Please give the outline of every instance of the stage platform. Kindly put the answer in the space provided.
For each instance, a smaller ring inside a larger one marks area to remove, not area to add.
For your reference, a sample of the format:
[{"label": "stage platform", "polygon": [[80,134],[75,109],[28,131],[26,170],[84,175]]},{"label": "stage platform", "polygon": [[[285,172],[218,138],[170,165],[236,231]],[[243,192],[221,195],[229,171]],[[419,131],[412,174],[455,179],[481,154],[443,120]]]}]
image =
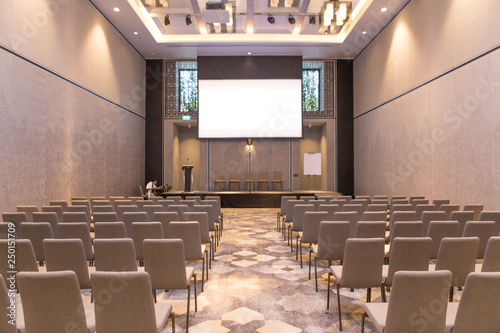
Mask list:
[{"label": "stage platform", "polygon": [[317,196],[331,196],[336,197],[341,194],[337,192],[329,191],[323,191],[303,190],[301,191],[219,191],[200,191],[190,192],[172,191],[160,193],[161,196],[168,199],[169,196],[181,196],[184,198],[191,196],[201,196],[202,200],[206,196],[215,195],[221,197],[221,204],[222,208],[280,208],[282,196],[296,196],[296,197],[313,195]]}]

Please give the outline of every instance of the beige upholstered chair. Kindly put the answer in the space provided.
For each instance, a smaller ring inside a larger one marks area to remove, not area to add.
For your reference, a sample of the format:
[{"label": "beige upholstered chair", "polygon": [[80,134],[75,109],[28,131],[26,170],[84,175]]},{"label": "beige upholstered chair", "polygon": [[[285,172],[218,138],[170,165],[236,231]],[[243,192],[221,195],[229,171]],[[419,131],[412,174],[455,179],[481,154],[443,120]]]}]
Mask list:
[{"label": "beige upholstered chair", "polygon": [[176,204],[174,205],[170,205],[168,206],[167,211],[172,212],[177,212],[179,219],[182,219],[184,212],[186,212],[190,211],[189,206],[187,205]]},{"label": "beige upholstered chair", "polygon": [[317,265],[317,260],[327,260],[330,268],[332,261],[342,261],[344,255],[345,243],[349,236],[350,223],[346,221],[339,221],[335,222],[327,221],[320,222],[318,244],[311,245],[309,255],[309,280],[311,277],[311,255],[314,254],[315,274],[315,280],[316,292],[318,292]]},{"label": "beige upholstered chair", "polygon": [[[16,239],[15,241],[16,257],[15,268],[17,272],[21,272],[25,271],[32,272],[38,272],[38,268],[34,250],[30,240],[26,239]],[[11,240],[4,239],[0,239],[0,273],[4,278],[6,284],[10,286],[11,281],[6,280],[10,275],[8,272],[13,270],[8,266],[9,243]],[[17,285],[17,280],[13,280],[16,287]]]},{"label": "beige upholstered chair", "polygon": [[84,205],[88,207],[90,213],[91,205],[90,201],[83,198],[79,198],[81,199],[72,199],[71,201],[71,205],[76,206]]},{"label": "beige upholstered chair", "polygon": [[17,239],[17,232],[15,226],[12,222],[0,222],[0,239],[10,239],[8,238],[13,236],[12,235]]},{"label": "beige upholstered chair", "polygon": [[395,211],[390,215],[389,224],[389,230],[392,230],[392,227],[395,222],[402,221],[417,221],[417,213],[414,211]]},{"label": "beige upholstered chair", "polygon": [[281,199],[280,210],[277,214],[277,230],[280,231],[281,227],[281,219],[284,219],[286,212],[287,204],[288,200],[295,200],[296,198],[296,196],[282,196]]},{"label": "beige upholstered chair", "polygon": [[[125,204],[119,203],[123,200],[118,201],[118,199],[115,203],[116,205],[115,210],[118,216],[118,218],[121,222],[123,219],[123,213],[126,212],[139,212],[138,207],[137,205],[127,204],[123,203]],[[131,201],[129,200],[125,200],[127,201],[131,203]]]},{"label": "beige upholstered chair", "polygon": [[87,214],[84,212],[63,212],[63,220],[59,222],[62,223],[76,223],[83,222],[90,226],[89,222],[88,221]]},{"label": "beige upholstered chair", "polygon": [[179,201],[179,205],[187,205],[188,207],[188,211],[192,211],[193,207],[193,206],[197,204],[196,200],[186,199],[184,199]]},{"label": "beige upholstered chair", "polygon": [[164,210],[162,205],[147,205],[143,207],[144,211],[148,214],[148,221],[151,222],[155,221],[154,218],[154,214],[157,212],[163,212],[163,210]]},{"label": "beige upholstered chair", "polygon": [[46,222],[22,222],[20,228],[20,232],[23,236],[31,241],[35,253],[36,259],[39,263],[42,267],[45,259],[42,245],[42,241],[47,238],[54,238],[53,232],[50,223]]},{"label": "beige upholstered chair", "polygon": [[495,221],[470,221],[466,223],[462,236],[465,237],[479,237],[479,246],[477,254],[477,259],[483,259],[485,254],[486,247],[489,239],[493,236],[497,236],[494,234],[495,228]]},{"label": "beige upholstered chair", "polygon": [[183,240],[185,257],[186,261],[195,261],[202,260],[202,291],[204,290],[205,268],[205,261],[206,263],[206,276],[208,281],[208,250],[205,245],[201,245],[201,239],[200,226],[198,222],[170,222],[169,228],[170,238],[177,238]]},{"label": "beige upholstered chair", "polygon": [[388,200],[388,196],[386,195],[373,195],[373,197],[371,198],[376,199],[383,199]]},{"label": "beige upholstered chair", "polygon": [[186,332],[189,330],[189,324],[190,302],[191,286],[194,285],[195,312],[197,309],[197,298],[196,275],[193,267],[186,267],[184,248],[182,239],[167,239],[155,240],[149,239],[144,241],[145,271],[150,275],[154,297],[156,303],[156,289],[174,290],[181,289],[187,289]]},{"label": "beige upholstered chair", "polygon": [[113,239],[94,239],[95,265],[96,271],[138,271],[137,262],[134,243],[132,239],[128,238],[117,238]]},{"label": "beige upholstered chair", "polygon": [[355,199],[363,199],[368,200],[369,203],[371,200],[371,199],[369,195],[357,195],[356,194]]},{"label": "beige upholstered chair", "polygon": [[479,218],[480,213],[483,211],[484,205],[480,204],[465,204],[463,210],[464,211],[471,211],[475,214],[474,215],[472,220],[477,221]]},{"label": "beige upholstered chair", "polygon": [[[450,220],[455,220],[459,222],[459,226],[458,235],[462,235],[465,227],[466,222],[470,221],[474,221],[474,212],[472,211],[452,211],[450,215]],[[434,219],[437,220],[439,219]]]},{"label": "beige upholstered chair", "polygon": [[500,211],[482,211],[479,216],[479,221],[495,221],[496,225],[495,231],[495,235],[500,235]]},{"label": "beige upholstered chair", "polygon": [[429,270],[447,270],[452,272],[452,281],[450,289],[449,300],[451,302],[453,301],[454,287],[463,287],[468,274],[475,271],[475,266],[476,258],[479,246],[479,239],[476,237],[446,237],[442,239],[440,246],[436,263],[430,265]]},{"label": "beige upholstered chair", "polygon": [[[201,205],[196,205],[192,208],[194,212],[206,212],[208,220],[209,227],[209,231],[214,233],[215,239],[215,245],[218,245],[220,238],[220,226],[218,222],[215,222],[218,220],[214,213],[216,209],[214,201],[209,201],[203,200]],[[214,252],[216,249],[214,245]]]},{"label": "beige upholstered chair", "polygon": [[380,198],[382,199],[373,198],[370,202],[372,203],[370,204],[383,205],[384,205],[388,207],[389,205],[388,199],[384,199]]},{"label": "beige upholstered chair", "polygon": [[360,221],[384,221],[384,223],[387,219],[387,213],[384,211],[365,211]]},{"label": "beige upholstered chair", "polygon": [[126,238],[127,236],[125,224],[122,222],[98,222],[94,224],[94,231],[95,239],[102,238]]},{"label": "beige upholstered chair", "polygon": [[259,171],[257,182],[257,190],[261,190],[265,191],[269,190],[269,185],[268,172],[266,171],[261,171],[260,173]]},{"label": "beige upholstered chair", "polygon": [[415,200],[410,200],[410,204],[412,205],[412,208],[415,212],[418,205],[427,205],[429,204],[429,200],[423,199],[413,199]]},{"label": "beige upholstered chair", "polygon": [[163,238],[169,238],[169,223],[172,221],[178,221],[182,220],[182,217],[180,218],[177,212],[169,211],[164,211],[160,212],[155,212],[153,216],[153,221],[156,221],[161,223],[162,224],[163,234]]},{"label": "beige upholstered chair", "polygon": [[293,223],[294,206],[297,204],[303,204],[307,203],[303,200],[299,200],[289,199],[287,202],[286,214],[284,220],[283,218],[282,231],[282,235],[284,236],[284,240],[286,240],[288,235],[287,231],[290,226],[291,223]]},{"label": "beige upholstered chair", "polygon": [[[114,332],[127,333],[152,333],[161,332],[165,326],[169,317],[172,317],[172,326],[175,327],[174,317],[172,311],[172,305],[169,303],[159,303],[155,304],[153,298],[151,281],[148,273],[144,272],[96,272],[91,275],[92,283],[95,295],[95,307],[101,310],[95,312],[96,331],[102,333],[110,333]],[[116,289],[111,289],[110,286],[116,285],[116,281],[121,282]],[[112,297],[104,297],[110,293]]]},{"label": "beige upholstered chair", "polygon": [[199,204],[203,204],[204,201],[209,201],[209,199],[211,203],[214,199],[217,203],[216,211],[214,211],[214,217],[216,220],[220,220],[221,228],[222,230],[223,228],[223,213],[221,209],[221,200],[220,196],[216,196],[214,195],[212,196],[205,196],[203,201],[200,201]]},{"label": "beige upholstered chair", "polygon": [[408,203],[411,207],[411,203],[410,205],[409,200],[405,199],[397,199],[393,198],[392,200],[391,198],[391,206],[396,205],[408,205]]},{"label": "beige upholstered chair", "polygon": [[411,205],[409,204],[394,204],[390,206],[389,213],[389,219],[393,214],[394,212],[399,211],[413,211]]},{"label": "beige upholstered chair", "polygon": [[324,211],[305,211],[303,219],[303,231],[299,232],[298,239],[298,243],[299,241],[297,252],[300,251],[300,264],[302,269],[302,243],[308,243],[310,247],[310,245],[318,243],[319,231],[320,222],[328,220],[328,212]]},{"label": "beige upholstered chair", "polygon": [[392,229],[389,235],[389,244],[385,244],[385,252],[386,258],[390,259],[390,247],[394,238],[399,237],[418,237],[421,235],[423,224],[421,221],[398,221],[393,224]]},{"label": "beige upholstered chair", "polygon": [[461,298],[459,303],[449,303],[446,314],[446,331],[456,333],[483,332],[496,332],[500,326],[500,317],[497,312],[500,307],[500,273],[493,273],[470,273],[467,277]]},{"label": "beige upholstered chair", "polygon": [[255,177],[254,172],[250,171],[246,171],[248,172],[245,172],[244,185],[244,190],[246,190],[250,191],[255,190]]},{"label": "beige upholstered chair", "polygon": [[[24,318],[19,317],[23,317],[20,313],[20,309],[18,308],[18,304],[15,304],[16,308],[16,314],[14,324],[8,323],[11,319],[10,315],[11,315],[9,307],[11,306],[10,299],[8,295],[8,291],[6,286],[5,281],[2,275],[0,275],[0,317],[0,332],[7,333],[18,333],[18,327],[24,331]],[[19,323],[20,319],[22,319],[22,323]]]},{"label": "beige upholstered chair", "polygon": [[54,212],[57,214],[58,220],[59,221],[63,221],[63,213],[64,211],[62,206],[55,205],[51,205],[49,206],[41,206],[41,211],[44,212]]},{"label": "beige upholstered chair", "polygon": [[295,232],[297,233],[296,244],[296,259],[298,259],[298,242],[299,234],[303,229],[303,224],[305,212],[310,211],[314,211],[314,205],[310,204],[298,204],[294,206],[294,210],[293,217],[294,215],[293,223],[289,224],[289,230],[288,228],[289,233],[290,245],[291,250],[293,253],[293,233]]},{"label": "beige upholstered chair", "polygon": [[425,200],[425,196],[423,195],[418,195],[416,196],[410,196],[409,199],[409,203],[411,204],[416,200]]},{"label": "beige upholstered chair", "polygon": [[458,221],[431,221],[427,233],[427,237],[432,238],[431,255],[430,259],[436,259],[437,257],[441,241],[445,237],[458,237]]},{"label": "beige upholstered chair", "polygon": [[341,209],[339,205],[333,204],[325,203],[327,204],[320,204],[318,208],[318,211],[326,211],[328,214],[328,218],[325,220],[332,221],[333,219],[334,213],[340,211],[341,211]]},{"label": "beige upholstered chair", "polygon": [[132,225],[132,236],[134,243],[136,253],[136,257],[139,262],[141,266],[144,260],[143,247],[143,241],[146,239],[163,239],[163,230],[161,222],[133,222]]},{"label": "beige upholstered chair", "polygon": [[154,202],[151,200],[139,200],[134,204],[137,205],[140,212],[144,212],[144,206],[150,205],[154,205]]},{"label": "beige upholstered chair", "polygon": [[50,206],[61,206],[63,209],[63,211],[67,211],[66,210],[68,206],[68,202],[65,200],[50,200],[49,203]]},{"label": "beige upholstered chair", "polygon": [[436,199],[432,201],[432,204],[436,205],[436,209],[440,210],[441,205],[446,204],[444,205],[450,204],[450,200],[448,199]]},{"label": "beige upholstered chair", "polygon": [[302,200],[307,204],[311,201],[316,199],[317,198],[313,195],[302,195],[301,197],[300,195],[300,200]]},{"label": "beige upholstered chair", "polygon": [[33,222],[46,222],[50,223],[54,237],[55,238],[59,238],[59,235],[57,227],[58,223],[58,218],[57,213],[53,212],[33,212],[32,217],[33,218]]},{"label": "beige upholstered chair", "polygon": [[239,191],[240,187],[240,181],[238,172],[229,172],[229,191],[235,191],[233,190]]},{"label": "beige upholstered chair", "polygon": [[93,215],[93,221],[96,222],[116,222],[118,221],[118,217],[117,213],[113,212],[94,212]]},{"label": "beige upholstered chair", "polygon": [[43,242],[43,247],[46,263],[47,272],[54,271],[64,271],[69,270],[76,273],[78,280],[80,289],[90,289],[91,287],[85,252],[82,241],[79,239],[72,238],[74,239],[45,239]]},{"label": "beige upholstered chair", "polygon": [[[202,205],[211,205],[213,208],[213,217],[215,226],[217,230],[216,235],[219,241],[222,234],[222,218],[220,215],[220,200],[214,199],[209,199],[205,198],[205,200],[200,201],[201,206]],[[194,207],[192,211],[197,211]]]},{"label": "beige upholstered chair", "polygon": [[92,243],[90,235],[90,231],[88,225],[84,222],[80,222],[78,223],[64,223],[58,225],[59,234],[61,239],[77,238],[81,240],[83,244],[85,252],[86,260],[92,265],[94,260],[94,255],[92,247]]},{"label": "beige upholstered chair", "polygon": [[376,204],[373,203],[369,204],[366,210],[367,211],[377,211],[384,212],[387,216],[388,205],[386,204]]},{"label": "beige upholstered chair", "polygon": [[119,200],[125,200],[125,197],[123,196],[109,196],[109,200],[111,204],[111,205],[113,208],[113,210],[115,210],[117,205],[115,205],[116,201]]},{"label": "beige upholstered chair", "polygon": [[209,246],[209,268],[211,268],[211,262],[213,258],[214,252],[212,246],[214,246],[214,233],[209,230],[208,214],[205,212],[185,212],[184,215],[184,221],[194,221],[200,223],[200,229],[201,241],[202,245]]},{"label": "beige upholstered chair", "polygon": [[358,221],[356,227],[355,238],[374,238],[385,237],[386,225],[386,221]]},{"label": "beige upholstered chair", "polygon": [[282,171],[274,171],[273,174],[271,182],[271,189],[274,190],[278,190],[283,191],[283,190]]},{"label": "beige upholstered chair", "polygon": [[356,225],[358,223],[359,217],[358,213],[353,211],[346,211],[344,212],[338,212],[334,213],[334,216],[333,221],[348,221],[349,223],[349,237],[355,237]]},{"label": "beige upholstered chair", "polygon": [[226,189],[226,179],[224,173],[219,171],[216,171],[215,174],[214,187],[214,191],[225,191]]},{"label": "beige upholstered chair", "polygon": [[350,205],[351,204],[361,204],[363,207],[363,212],[367,210],[369,204],[369,200],[368,199],[354,198],[356,199],[351,199]]},{"label": "beige upholstered chair", "polygon": [[451,213],[454,211],[459,211],[460,209],[460,205],[444,204],[442,204],[439,209],[440,211],[444,211],[445,213],[445,220],[449,220],[450,218]]},{"label": "beige upholstered chair", "polygon": [[[399,271],[394,274],[393,287],[389,303],[367,303],[363,304],[365,311],[362,317],[361,327],[364,332],[365,320],[366,315],[370,317],[378,331],[387,333],[394,332],[445,332],[447,300],[447,291],[451,284],[452,275],[450,271],[427,272]],[[430,314],[432,320],[427,320],[415,321],[415,314],[418,314],[421,309],[428,309],[430,304],[434,304],[439,307],[441,311]]]},{"label": "beige upholstered chair", "polygon": [[398,271],[428,271],[432,239],[427,237],[396,237],[391,244],[391,259],[388,265],[383,265],[383,271],[382,282],[384,287],[382,290],[382,301],[386,303],[386,288],[392,288],[394,274]]},{"label": "beige upholstered chair", "polygon": [[[81,212],[86,214],[86,220],[85,220],[89,225],[90,227],[91,219],[91,214],[90,209],[88,206],[84,205],[71,205],[67,207],[67,212]],[[84,222],[82,221],[72,221],[75,222]],[[68,222],[65,218],[64,222]],[[63,214],[63,216],[66,216],[66,214]]]},{"label": "beige upholstered chair", "polygon": [[109,206],[111,205],[111,201],[106,199],[99,199],[97,200],[91,200],[91,204],[92,212],[94,212],[94,207],[99,206]]},{"label": "beige upholstered chair", "polygon": [[419,219],[420,220],[424,211],[436,211],[437,209],[435,205],[433,204],[419,204],[415,206],[415,211],[417,215],[417,219]]},{"label": "beige upholstered chair", "polygon": [[421,220],[423,223],[422,236],[426,236],[427,235],[428,227],[431,221],[444,221],[445,216],[445,212],[441,211],[424,211],[421,216]]},{"label": "beige upholstered chair", "polygon": [[179,201],[182,200],[182,196],[178,196],[176,195],[174,196],[168,196],[167,199],[169,200],[173,200],[175,205],[179,204]]},{"label": "beige upholstered chair", "polygon": [[340,200],[346,200],[346,203],[350,203],[351,199],[352,201],[352,196],[347,195],[345,196],[339,196],[335,199]]},{"label": "beige upholstered chair", "polygon": [[337,289],[338,310],[340,331],[342,331],[342,321],[341,312],[340,291],[340,287],[353,288],[367,288],[367,302],[371,302],[371,288],[375,288],[379,287],[383,289],[381,285],[382,277],[382,270],[384,254],[384,238],[366,238],[362,239],[354,238],[346,240],[344,257],[342,266],[331,266],[328,275],[327,304],[329,310],[330,282],[332,276]]},{"label": "beige upholstered chair", "polygon": [[312,204],[313,204],[315,212],[319,210],[319,206],[322,204],[327,204],[326,200],[322,199],[317,199],[319,200],[312,200],[307,203]]},{"label": "beige upholstered chair", "polygon": [[32,215],[34,212],[38,212],[39,210],[37,206],[25,205],[18,205],[17,207],[17,211],[26,213],[28,220],[28,222],[33,222],[33,218]]},{"label": "beige upholstered chair", "polygon": [[12,222],[15,226],[16,231],[18,235],[18,237],[21,237],[20,230],[20,224],[23,222],[28,222],[28,218],[26,213],[22,212],[4,212],[6,213],[2,213],[2,218],[4,222]]},{"label": "beige upholstered chair", "polygon": [[76,275],[73,271],[58,271],[56,272],[20,272],[17,276],[20,294],[21,294],[25,325],[26,332],[50,333],[57,332],[67,332],[69,327],[75,332],[86,332],[90,333],[95,332],[94,309],[93,305],[88,303],[83,303],[80,291],[78,279]]},{"label": "beige upholstered chair", "polygon": [[175,204],[175,201],[171,200],[163,199],[161,199],[157,201],[157,205],[161,205],[163,207],[163,211],[166,212],[169,205],[171,205]]},{"label": "beige upholstered chair", "polygon": [[125,224],[128,238],[132,238],[132,223],[137,222],[148,222],[148,216],[146,212],[124,212],[123,215],[123,221]]},{"label": "beige upholstered chair", "polygon": [[476,264],[476,271],[487,272],[500,272],[500,236],[496,236],[490,238],[487,245],[484,257],[483,264]]},{"label": "beige upholstered chair", "polygon": [[95,205],[92,209],[92,213],[110,212],[115,212],[114,206],[112,205]]},{"label": "beige upholstered chair", "polygon": [[339,207],[343,207],[344,204],[348,203],[347,200],[343,199],[333,199],[328,203],[333,204],[335,204],[339,206]]}]

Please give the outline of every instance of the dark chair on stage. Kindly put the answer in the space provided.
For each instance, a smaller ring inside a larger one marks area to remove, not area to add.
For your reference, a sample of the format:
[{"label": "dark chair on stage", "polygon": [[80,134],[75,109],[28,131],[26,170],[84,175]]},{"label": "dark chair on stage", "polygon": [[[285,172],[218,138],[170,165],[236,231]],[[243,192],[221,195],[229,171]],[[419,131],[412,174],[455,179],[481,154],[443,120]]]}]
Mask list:
[{"label": "dark chair on stage", "polygon": [[266,191],[269,189],[268,172],[266,171],[260,171],[259,174],[258,178],[257,185],[258,190],[262,190]]},{"label": "dark chair on stage", "polygon": [[[229,191],[235,190],[238,191],[240,186],[240,183],[239,176],[238,172],[229,172]],[[234,189],[235,188],[237,189]]]},{"label": "dark chair on stage", "polygon": [[282,173],[282,171],[274,171],[272,180],[271,181],[271,189],[274,190],[283,190]]},{"label": "dark chair on stage", "polygon": [[223,172],[215,172],[215,179],[214,190],[217,191],[225,191],[226,189],[226,181],[225,176]]},{"label": "dark chair on stage", "polygon": [[247,190],[247,188],[250,192],[252,189],[255,190],[255,177],[253,172],[251,171],[247,171],[246,173],[245,171],[244,189]]}]

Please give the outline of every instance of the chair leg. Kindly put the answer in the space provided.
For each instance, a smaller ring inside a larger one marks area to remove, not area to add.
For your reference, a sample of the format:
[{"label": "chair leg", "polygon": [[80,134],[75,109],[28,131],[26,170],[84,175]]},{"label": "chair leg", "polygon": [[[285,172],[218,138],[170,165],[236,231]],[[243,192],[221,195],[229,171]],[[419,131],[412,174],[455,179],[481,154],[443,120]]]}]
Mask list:
[{"label": "chair leg", "polygon": [[175,314],[171,312],[169,316],[172,320],[172,332],[175,333]]},{"label": "chair leg", "polygon": [[362,316],[361,323],[361,332],[364,333],[365,319],[367,316],[366,312],[364,312]]},{"label": "chair leg", "polygon": [[453,302],[454,294],[454,288],[453,285],[450,289],[449,298],[449,302]]},{"label": "chair leg", "polygon": [[302,241],[300,241],[300,261],[301,269],[303,268],[302,257]]},{"label": "chair leg", "polygon": [[381,285],[381,292],[382,302],[384,302],[385,304],[386,300],[386,294],[385,285],[383,282]]},{"label": "chair leg", "polygon": [[328,276],[328,280],[327,297],[327,310],[329,309],[330,295],[330,279],[331,279],[330,275],[331,275],[329,271]]},{"label": "chair leg", "polygon": [[156,289],[153,289],[152,292],[154,299],[154,303],[157,303],[157,300]]},{"label": "chair leg", "polygon": [[204,272],[205,258],[202,258],[202,293],[204,290]]},{"label": "chair leg", "polygon": [[313,251],[309,250],[309,281],[311,278],[311,260],[312,252]]},{"label": "chair leg", "polygon": [[296,260],[298,260],[298,246],[299,240],[299,236],[297,233],[296,244]]},{"label": "chair leg", "polygon": [[194,280],[194,290],[195,296],[194,294],[195,298],[195,312],[197,312],[197,278],[196,274],[193,274]]},{"label": "chair leg", "polygon": [[367,288],[367,302],[371,302],[371,288]]},{"label": "chair leg", "polygon": [[212,244],[210,240],[209,249],[209,269],[211,269],[212,259]]},{"label": "chair leg", "polygon": [[207,252],[205,252],[206,262],[206,268],[207,282],[209,278],[209,253]]},{"label": "chair leg", "polygon": [[341,332],[342,330],[342,326],[341,311],[340,294],[340,288],[339,284],[336,284],[337,290],[338,309],[339,323],[339,327]]},{"label": "chair leg", "polygon": [[91,296],[90,303],[93,303],[93,295],[92,288],[90,288]]},{"label": "chair leg", "polygon": [[190,300],[191,288],[189,284],[187,288],[188,293],[187,298],[187,304],[186,321],[186,333],[188,332],[189,328],[189,320],[190,304]]},{"label": "chair leg", "polygon": [[318,292],[318,283],[317,268],[317,259],[315,256],[315,278],[316,292]]}]

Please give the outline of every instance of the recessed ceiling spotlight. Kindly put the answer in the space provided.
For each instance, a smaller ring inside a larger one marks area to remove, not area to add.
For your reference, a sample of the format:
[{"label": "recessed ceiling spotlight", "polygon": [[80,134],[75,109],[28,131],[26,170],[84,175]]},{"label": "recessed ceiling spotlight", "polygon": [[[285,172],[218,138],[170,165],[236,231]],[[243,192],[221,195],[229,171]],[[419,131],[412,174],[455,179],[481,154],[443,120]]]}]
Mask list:
[{"label": "recessed ceiling spotlight", "polygon": [[134,35],[138,35],[138,32],[134,32]]},{"label": "recessed ceiling spotlight", "polygon": [[186,15],[185,21],[186,23],[186,25],[188,25],[192,24],[192,19],[191,21],[190,15]]},{"label": "recessed ceiling spotlight", "polygon": [[316,19],[314,15],[310,15],[309,18],[309,24],[314,25],[316,24]]},{"label": "recessed ceiling spotlight", "polygon": [[117,7],[115,7],[112,9],[116,12],[119,12],[121,10]]},{"label": "recessed ceiling spotlight", "polygon": [[169,15],[166,15],[164,19],[164,25],[166,26],[170,24]]},{"label": "recessed ceiling spotlight", "polygon": [[362,31],[362,33],[364,36],[367,32],[366,31]]},{"label": "recessed ceiling spotlight", "polygon": [[385,8],[384,6],[382,9],[381,7],[381,12],[386,12],[387,10],[386,6]]},{"label": "recessed ceiling spotlight", "polygon": [[250,55],[253,53],[251,52],[246,53],[249,55]]},{"label": "recessed ceiling spotlight", "polygon": [[288,20],[291,25],[295,24],[296,21],[294,17],[292,16],[294,15],[289,14],[289,16]]},{"label": "recessed ceiling spotlight", "polygon": [[267,20],[270,24],[274,24],[275,22],[275,18],[270,14],[269,13]]}]

